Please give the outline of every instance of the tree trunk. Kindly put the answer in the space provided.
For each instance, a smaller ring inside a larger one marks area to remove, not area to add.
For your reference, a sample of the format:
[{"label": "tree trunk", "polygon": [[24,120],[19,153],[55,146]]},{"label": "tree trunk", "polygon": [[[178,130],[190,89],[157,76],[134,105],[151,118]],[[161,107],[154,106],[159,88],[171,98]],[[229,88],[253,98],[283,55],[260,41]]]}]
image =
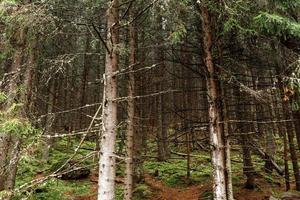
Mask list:
[{"label": "tree trunk", "polygon": [[37,63],[37,42],[38,38],[36,37],[35,36],[33,41],[32,41],[29,58],[28,65],[26,70],[24,79],[24,83],[27,87],[27,90],[25,95],[24,96],[24,108],[27,112],[28,114],[32,114],[30,113],[32,110],[33,89],[35,82],[35,74]]},{"label": "tree trunk", "polygon": [[[253,140],[252,135],[248,136],[243,134],[251,131],[251,127],[250,126],[243,123],[237,123],[238,131],[242,134],[239,139],[240,139],[240,143],[242,148],[243,166],[243,172],[246,177],[246,181],[244,187],[248,189],[254,189],[255,185],[255,171],[252,160],[251,153],[251,149],[250,147]],[[238,116],[237,114],[238,119],[244,119],[242,120],[253,119],[253,117],[255,122],[257,119],[257,115],[252,116],[251,115],[249,119],[248,117],[247,112],[249,108],[251,112],[256,113],[256,108],[252,106],[250,108],[245,106],[241,105],[243,101],[244,100],[243,95],[240,91],[236,91],[236,96],[238,97],[237,108]],[[253,124],[254,128],[254,129],[258,128],[257,124]],[[255,72],[250,72],[250,76]],[[249,82],[249,83],[253,82],[252,78]],[[255,105],[256,102],[251,102]],[[246,77],[246,82],[248,82],[247,78]],[[245,72],[248,73],[248,71]]]},{"label": "tree trunk", "polygon": [[[91,57],[88,53],[90,51],[91,47],[91,40],[89,32],[88,32],[86,36],[85,47],[85,51],[83,68],[82,77],[82,81],[81,90],[78,91],[81,91],[80,98],[80,102],[79,107],[81,107],[85,105],[87,100],[87,91],[86,93],[87,87],[87,83],[89,75],[89,73],[91,65],[90,61]],[[81,130],[85,124],[86,120],[83,120],[83,113],[81,112],[78,114],[80,115],[79,118],[79,129]]]},{"label": "tree trunk", "polygon": [[[287,128],[287,136],[289,145],[290,155],[291,157],[294,174],[296,185],[296,190],[299,191],[300,191],[300,175],[298,161],[297,155],[294,142],[294,131],[291,122],[287,122],[286,124]],[[285,118],[287,121],[289,119],[291,115],[290,115],[288,110],[289,106],[288,103],[284,102],[283,105],[284,110]]]},{"label": "tree trunk", "polygon": [[198,4],[201,10],[203,35],[204,35],[203,42],[204,46],[205,58],[204,58],[207,71],[207,87],[208,91],[209,111],[209,128],[211,147],[213,174],[213,192],[215,200],[225,200],[229,199],[229,193],[232,193],[227,189],[228,176],[226,168],[227,160],[226,153],[227,149],[226,143],[226,139],[224,136],[224,132],[223,125],[219,122],[223,121],[221,101],[218,86],[218,78],[216,75],[216,70],[213,62],[212,51],[212,39],[211,26],[210,15],[208,9],[204,3],[199,2]]},{"label": "tree trunk", "polygon": [[[0,174],[0,191],[4,190],[11,191],[14,187],[17,168],[19,157],[20,140],[17,136],[10,133],[1,133],[0,140]],[[26,46],[26,39],[28,28],[20,28],[15,35],[16,39],[15,52],[13,58],[13,62],[9,71],[13,73],[13,77],[10,80],[8,87],[8,99],[4,108],[5,109],[9,109],[13,104],[18,102],[21,98],[21,94],[18,90],[18,88],[21,83],[20,76],[21,78],[22,65],[24,53],[24,50]],[[10,195],[4,199],[8,200],[12,198]],[[17,113],[21,116],[23,113]]]},{"label": "tree trunk", "polygon": [[102,125],[101,147],[100,151],[99,168],[98,195],[98,200],[113,200],[115,197],[115,189],[116,155],[114,154],[115,150],[116,137],[117,119],[117,103],[115,100],[117,97],[117,78],[114,74],[118,68],[118,53],[116,47],[119,39],[118,32],[119,25],[118,24],[118,0],[112,0],[108,8],[107,13],[107,50],[106,55],[105,70],[103,102]]},{"label": "tree trunk", "polygon": [[[161,161],[166,161],[170,156],[168,140],[167,123],[166,110],[166,106],[165,102],[167,97],[163,94],[161,94],[157,97],[158,119],[157,144],[158,146],[158,160]],[[156,92],[160,92],[164,91],[164,84],[166,80],[165,77],[164,71],[166,66],[165,65],[165,53],[163,47],[161,46],[164,42],[164,40],[160,33],[159,35],[158,33],[157,40],[157,46],[155,50],[156,58],[156,62],[161,63],[159,66],[158,73],[158,77],[156,80]],[[156,18],[157,26],[157,31],[165,30],[164,29],[163,22],[163,18],[161,14],[161,9],[158,5],[156,12],[157,16]]]},{"label": "tree trunk", "polygon": [[[231,149],[229,134],[229,117],[230,119],[229,113],[228,104],[225,97],[226,97],[226,90],[225,85],[224,83],[220,81],[219,83],[219,87],[222,99],[223,116],[224,126],[224,135],[226,139],[225,141],[225,145],[226,149],[225,148],[226,158],[226,173],[228,177],[227,186],[227,192],[228,200],[234,200],[233,193],[232,176],[232,172],[230,156],[230,147]],[[222,43],[221,38],[218,38],[217,42],[218,56],[219,56],[218,61],[218,63],[221,67],[223,64],[223,47]],[[219,74],[220,73],[219,71],[221,70],[218,70]]]},{"label": "tree trunk", "polygon": [[294,112],[293,113],[293,117],[295,121],[294,122],[295,129],[296,133],[297,144],[298,146],[298,150],[300,150],[300,112],[299,110]]},{"label": "tree trunk", "polygon": [[[43,161],[47,162],[49,157],[49,151],[52,144],[53,138],[51,138],[51,129],[54,120],[53,117],[54,117],[52,113],[53,113],[53,109],[55,104],[55,82],[57,82],[53,79],[50,83],[50,87],[48,101],[47,109],[47,113],[44,131],[44,141],[43,148],[44,146],[42,158],[43,160]],[[50,137],[48,137],[49,135]]]},{"label": "tree trunk", "polygon": [[250,146],[250,143],[247,137],[248,136],[243,135],[242,137],[241,135],[241,140],[243,156],[243,173],[246,175],[247,179],[244,187],[248,189],[254,189],[255,185],[255,176],[254,178],[255,171],[252,162]]},{"label": "tree trunk", "polygon": [[[129,98],[127,102],[128,103],[127,108],[128,115],[127,128],[127,137],[126,144],[127,150],[126,165],[125,176],[126,174],[125,189],[124,200],[131,200],[133,195],[134,179],[134,143],[136,137],[135,132],[136,127],[135,118],[135,102],[134,98],[135,94],[135,74],[133,73],[129,73],[128,90],[128,96]],[[129,45],[130,51],[129,66],[130,64],[132,70],[134,70],[134,66],[136,63],[136,53],[137,41],[136,28],[134,23],[129,24]],[[130,12],[130,16],[132,16],[133,18],[132,9]]]},{"label": "tree trunk", "polygon": [[[299,168],[297,155],[295,146],[294,141],[294,131],[292,122],[288,122],[288,121],[285,124],[286,128],[288,141],[289,145],[290,154],[293,168],[296,185],[296,190],[299,191],[300,191],[300,173]],[[291,110],[290,107],[289,102],[287,102],[283,100],[282,105],[284,117],[285,120],[288,120],[292,119],[292,115],[290,111]],[[279,88],[281,89],[281,93],[282,97],[284,95],[283,90],[282,80],[280,78],[279,81]]]},{"label": "tree trunk", "polygon": [[290,189],[290,176],[289,169],[288,152],[287,139],[287,135],[286,133],[287,132],[283,133],[284,150],[284,162],[285,170],[284,168],[285,172],[285,181],[286,191],[289,191]]}]

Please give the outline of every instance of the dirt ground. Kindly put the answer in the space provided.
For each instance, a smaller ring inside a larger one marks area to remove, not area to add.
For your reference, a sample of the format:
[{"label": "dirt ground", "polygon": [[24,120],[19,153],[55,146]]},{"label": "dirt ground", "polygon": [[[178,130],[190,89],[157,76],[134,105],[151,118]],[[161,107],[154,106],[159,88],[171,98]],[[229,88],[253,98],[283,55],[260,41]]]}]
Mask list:
[{"label": "dirt ground", "polygon": [[[167,186],[161,181],[149,175],[145,175],[145,183],[151,187],[153,191],[153,195],[149,200],[201,200],[210,199],[204,197],[203,198],[204,194],[211,191],[211,184],[208,182],[205,184],[192,185],[184,188],[172,188]],[[264,200],[269,199],[270,195],[272,195],[272,191],[283,192],[284,188],[280,185],[276,186],[272,185],[269,183],[261,179],[256,180],[257,188],[253,190],[244,189],[242,184],[238,186],[235,186],[235,191],[234,195],[236,200]],[[90,181],[94,184],[89,195],[76,197],[75,200],[97,200],[97,178],[95,174],[90,177]]]}]

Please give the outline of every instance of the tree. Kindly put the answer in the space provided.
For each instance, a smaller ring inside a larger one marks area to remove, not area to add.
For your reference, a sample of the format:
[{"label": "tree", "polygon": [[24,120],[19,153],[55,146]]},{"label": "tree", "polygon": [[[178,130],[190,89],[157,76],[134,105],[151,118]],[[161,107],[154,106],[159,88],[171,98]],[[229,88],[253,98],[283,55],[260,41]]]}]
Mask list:
[{"label": "tree", "polygon": [[205,3],[197,1],[197,3],[200,8],[201,12],[202,20],[203,42],[205,55],[204,59],[207,72],[206,78],[208,91],[209,112],[209,128],[211,151],[212,156],[213,178],[213,187],[214,199],[220,200],[233,198],[228,195],[233,193],[228,190],[228,176],[226,164],[229,163],[225,160],[231,158],[226,158],[226,153],[227,149],[223,126],[220,122],[223,121],[221,100],[218,85],[218,78],[216,75],[216,70],[213,62],[212,47],[212,39],[210,15],[207,5]]},{"label": "tree", "polygon": [[[138,136],[136,133],[136,123],[135,98],[134,100],[135,92],[135,76],[134,72],[129,73],[128,88],[127,115],[128,113],[127,129],[126,146],[127,150],[126,165],[126,170],[125,175],[126,173],[125,189],[124,200],[131,200],[133,196],[134,178],[135,168],[134,164],[136,164],[134,160],[136,155],[135,156],[136,151],[134,149],[134,142],[139,142],[136,140]],[[129,46],[130,50],[129,61],[130,68],[134,71],[137,59],[137,39],[136,24],[137,23],[133,22],[129,24]],[[130,12],[130,20],[132,21],[134,18],[134,5]]]},{"label": "tree", "polygon": [[115,193],[115,180],[116,160],[115,149],[116,139],[117,117],[117,104],[116,100],[117,96],[117,81],[116,72],[118,68],[118,51],[117,46],[119,41],[118,28],[119,30],[118,7],[118,0],[111,0],[108,6],[107,13],[107,32],[105,72],[104,79],[104,88],[103,101],[102,126],[102,130],[100,150],[99,169],[98,196],[98,200],[110,200],[114,199]]}]

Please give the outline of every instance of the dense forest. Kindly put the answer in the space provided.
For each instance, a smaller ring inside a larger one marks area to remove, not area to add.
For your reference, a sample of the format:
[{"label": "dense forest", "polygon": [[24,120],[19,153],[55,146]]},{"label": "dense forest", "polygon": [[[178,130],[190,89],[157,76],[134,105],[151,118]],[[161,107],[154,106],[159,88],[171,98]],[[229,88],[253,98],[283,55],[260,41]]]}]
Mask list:
[{"label": "dense forest", "polygon": [[0,200],[147,200],[203,200],[207,199],[222,200],[287,200],[300,199],[300,0],[85,0],[0,0]]}]

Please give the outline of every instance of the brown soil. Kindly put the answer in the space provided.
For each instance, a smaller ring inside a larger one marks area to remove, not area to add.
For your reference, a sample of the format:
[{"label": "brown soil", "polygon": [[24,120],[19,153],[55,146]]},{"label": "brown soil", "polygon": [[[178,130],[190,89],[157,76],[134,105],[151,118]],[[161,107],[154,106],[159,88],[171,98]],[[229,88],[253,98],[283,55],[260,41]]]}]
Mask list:
[{"label": "brown soil", "polygon": [[201,185],[195,185],[180,189],[167,187],[165,184],[158,180],[148,175],[146,175],[145,180],[146,183],[157,192],[155,196],[150,199],[151,200],[199,200],[201,196],[202,192],[200,191],[204,191],[207,186]]},{"label": "brown soil", "polygon": [[261,178],[257,179],[256,180],[256,188],[253,190],[251,190],[243,188],[243,185],[238,186],[239,190],[236,190],[235,193],[235,198],[238,200],[267,200],[271,196],[273,192],[275,192],[279,193],[284,192],[284,186],[277,185],[273,185],[269,183],[265,180]]},{"label": "brown soil", "polygon": [[[211,185],[209,181],[205,184],[193,185],[187,187],[181,188],[172,188],[167,186],[161,181],[150,175],[145,175],[145,183],[151,187],[154,192],[150,200],[199,200],[203,199],[203,194],[211,191]],[[271,184],[262,179],[257,179],[256,181],[257,185],[257,189],[251,190],[245,189],[242,184],[233,186],[236,188],[234,194],[236,200],[265,200],[269,198],[273,191],[280,192],[284,192],[284,187],[271,185]],[[90,180],[93,184],[92,188],[89,195],[81,196],[76,196],[75,200],[97,200],[97,174],[91,174]]]}]

